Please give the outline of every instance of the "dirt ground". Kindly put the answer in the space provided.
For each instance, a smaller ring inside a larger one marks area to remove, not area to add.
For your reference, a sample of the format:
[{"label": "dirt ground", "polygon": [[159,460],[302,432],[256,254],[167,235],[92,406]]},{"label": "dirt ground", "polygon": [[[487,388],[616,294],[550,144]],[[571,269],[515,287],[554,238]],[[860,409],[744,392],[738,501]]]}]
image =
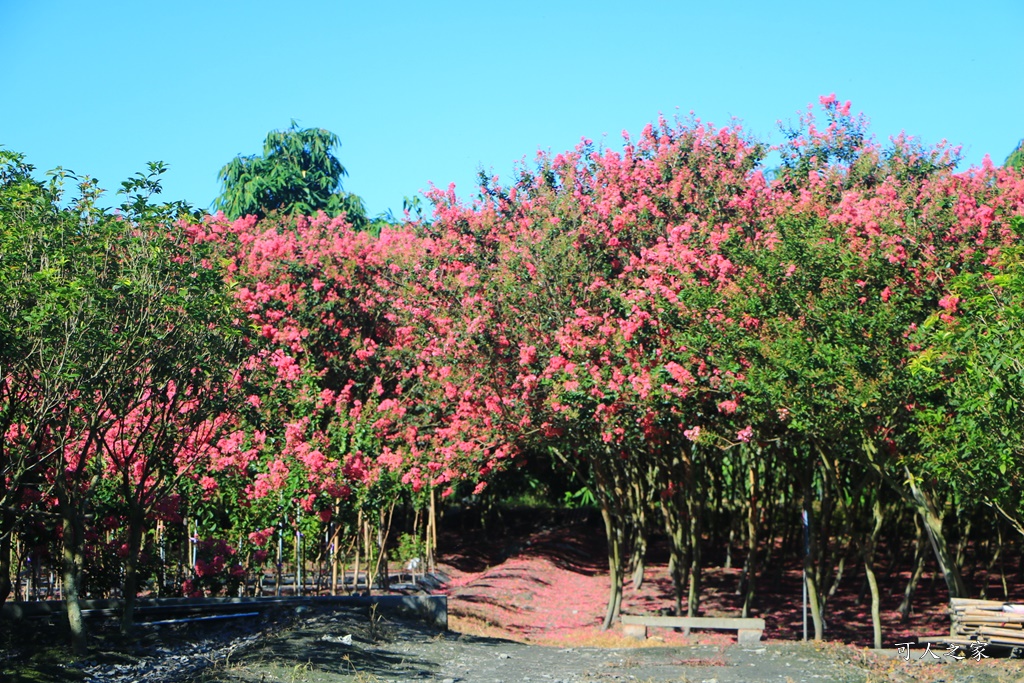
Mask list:
[{"label": "dirt ground", "polygon": [[206,683],[354,683],[424,681],[447,683],[577,683],[627,681],[649,682],[730,683],[757,681],[787,683],[842,682],[908,683],[912,681],[959,683],[1016,683],[1024,680],[1024,661],[999,659],[928,662],[916,661],[923,647],[907,663],[893,651],[876,653],[846,645],[769,641],[756,646],[742,646],[730,641],[667,645],[655,640],[629,647],[564,647],[537,645],[455,631],[443,633],[417,623],[384,618],[355,620],[350,617],[322,614],[267,639],[241,653],[207,669],[199,679]]},{"label": "dirt ground", "polygon": [[[920,644],[898,651],[897,644],[917,641],[917,636],[948,632],[949,622],[940,578],[930,572],[920,584],[911,618],[904,623],[896,612],[906,577],[894,572],[885,586],[883,613],[884,651],[870,651],[871,625],[864,601],[858,598],[857,575],[852,572],[831,601],[826,643],[804,643],[798,568],[763,577],[754,615],[766,618],[765,641],[753,646],[736,644],[735,634],[694,631],[690,636],[667,629],[652,629],[646,642],[624,638],[619,629],[601,630],[609,586],[601,530],[583,520],[532,527],[527,534],[462,531],[449,538],[442,568],[449,581],[440,591],[449,596],[449,632],[443,633],[415,623],[381,617],[374,620],[324,614],[266,640],[207,670],[204,683],[325,683],[423,681],[446,683],[576,683],[613,681],[715,683],[774,681],[781,683],[911,683],[1024,683],[1024,660],[1008,659],[1008,651],[990,651],[987,658],[954,660],[936,645],[934,660]],[[671,606],[671,589],[665,564],[654,551],[643,586],[625,589],[624,613],[655,613]],[[735,587],[739,570],[718,561],[706,573],[702,612],[708,616],[736,616],[739,608]]]},{"label": "dirt ground", "polygon": [[[691,635],[654,628],[645,642],[625,638],[618,627],[601,630],[609,585],[601,530],[580,519],[566,523],[536,523],[525,533],[497,534],[452,529],[441,570],[447,582],[433,591],[448,595],[449,629],[446,633],[417,622],[351,608],[274,615],[260,623],[156,630],[128,644],[96,637],[95,656],[71,663],[57,651],[42,664],[18,664],[10,653],[0,659],[0,680],[102,683],[356,683],[427,681],[442,683],[578,683],[611,681],[717,683],[749,681],[867,683],[1024,683],[1024,660],[1008,658],[1008,651],[988,651],[988,657],[952,659],[936,646],[933,659],[920,644],[898,651],[898,643],[916,643],[918,636],[948,632],[949,622],[941,579],[930,572],[921,583],[910,620],[902,621],[897,611],[906,575],[892,570],[883,586],[883,651],[870,651],[871,625],[864,600],[858,594],[859,576],[851,571],[830,602],[826,643],[803,643],[799,568],[784,568],[762,578],[753,615],[766,619],[765,640],[755,645],[737,645],[734,633],[694,631]],[[738,557],[727,567],[721,558],[709,558],[701,610],[705,616],[738,616]],[[664,562],[654,549],[643,586],[625,589],[623,613],[650,614],[672,607],[671,587]],[[1006,598],[1024,601],[1024,586],[1010,582]],[[15,633],[8,640],[40,644],[39,634]]]}]

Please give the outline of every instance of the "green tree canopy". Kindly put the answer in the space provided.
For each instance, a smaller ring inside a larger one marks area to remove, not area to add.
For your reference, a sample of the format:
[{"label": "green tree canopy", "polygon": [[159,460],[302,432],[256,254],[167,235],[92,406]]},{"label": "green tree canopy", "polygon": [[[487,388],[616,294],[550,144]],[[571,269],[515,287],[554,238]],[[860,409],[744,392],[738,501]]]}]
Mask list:
[{"label": "green tree canopy", "polygon": [[1023,138],[1015,149],[1007,158],[1004,165],[1008,167],[1018,169],[1024,169],[1024,140]]},{"label": "green tree canopy", "polygon": [[358,196],[343,191],[342,178],[348,173],[333,152],[341,145],[338,135],[321,128],[299,128],[293,119],[290,128],[269,132],[264,142],[263,155],[237,156],[221,169],[219,176],[223,190],[213,205],[231,218],[253,215],[263,217],[272,212],[309,215],[322,211],[332,216],[345,214],[356,229],[365,228],[367,221],[362,201]]}]

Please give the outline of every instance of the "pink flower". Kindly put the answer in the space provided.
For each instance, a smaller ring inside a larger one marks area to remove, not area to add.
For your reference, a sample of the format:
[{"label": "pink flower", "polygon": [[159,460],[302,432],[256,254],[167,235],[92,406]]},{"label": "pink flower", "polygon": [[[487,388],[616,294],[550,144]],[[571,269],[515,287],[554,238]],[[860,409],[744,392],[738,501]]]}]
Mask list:
[{"label": "pink flower", "polygon": [[255,546],[260,547],[264,546],[273,534],[274,532],[274,527],[269,527],[262,530],[251,532],[248,536],[251,543]]},{"label": "pink flower", "polygon": [[836,103],[837,99],[834,93],[820,96],[819,99],[820,104],[824,106],[828,106]]},{"label": "pink flower", "polygon": [[719,411],[727,415],[735,413],[738,407],[737,402],[731,399],[729,399],[719,403],[717,406]]},{"label": "pink flower", "polygon": [[682,384],[688,384],[693,382],[693,377],[685,368],[674,362],[665,363],[665,368],[673,379]]},{"label": "pink flower", "polygon": [[938,303],[940,307],[944,309],[948,313],[955,313],[960,299],[958,296],[950,294],[940,299]]},{"label": "pink flower", "polygon": [[692,442],[697,442],[700,436],[701,430],[701,426],[696,426],[683,432],[685,437]]},{"label": "pink flower", "polygon": [[753,436],[753,431],[752,426],[749,425],[737,432],[736,437],[740,442],[750,442]]},{"label": "pink flower", "polygon": [[529,345],[531,346],[525,346],[521,349],[520,354],[519,363],[522,365],[528,365],[534,362],[537,354],[535,346]]}]

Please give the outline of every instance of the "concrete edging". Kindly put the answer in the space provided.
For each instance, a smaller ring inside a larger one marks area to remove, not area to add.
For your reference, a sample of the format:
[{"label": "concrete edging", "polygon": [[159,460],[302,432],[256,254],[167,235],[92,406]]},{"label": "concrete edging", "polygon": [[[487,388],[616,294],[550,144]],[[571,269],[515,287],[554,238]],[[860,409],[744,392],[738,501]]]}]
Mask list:
[{"label": "concrete edging", "polygon": [[[413,617],[443,630],[448,630],[447,595],[362,595],[357,596],[265,597],[187,598],[159,598],[139,599],[136,604],[137,614],[143,615],[147,612],[176,613],[229,611],[243,607],[251,609],[282,607],[321,606],[375,606],[383,612]],[[0,606],[0,620],[13,621],[30,618],[42,618],[66,613],[64,601],[9,601]],[[120,613],[124,602],[120,599],[86,600],[80,601],[84,616],[108,616]]]}]

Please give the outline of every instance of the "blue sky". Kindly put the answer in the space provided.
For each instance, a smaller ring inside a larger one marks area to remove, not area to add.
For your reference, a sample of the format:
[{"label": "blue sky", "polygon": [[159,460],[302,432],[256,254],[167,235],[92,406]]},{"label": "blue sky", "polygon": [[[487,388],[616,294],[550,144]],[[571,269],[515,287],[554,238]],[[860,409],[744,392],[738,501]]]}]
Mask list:
[{"label": "blue sky", "polygon": [[110,191],[153,159],[168,163],[164,196],[207,208],[220,190],[216,172],[235,155],[259,153],[266,133],[296,119],[302,126],[327,128],[342,137],[339,157],[349,172],[344,189],[362,195],[371,214],[400,209],[403,196],[454,182],[461,197],[472,197],[478,168],[507,177],[517,161],[540,150],[564,151],[586,136],[618,147],[624,129],[636,135],[649,120],[691,112],[720,126],[738,118],[746,129],[767,143],[780,141],[776,121],[790,119],[821,94],[833,93],[867,115],[881,141],[904,130],[930,144],[945,138],[964,147],[965,165],[978,165],[987,152],[1000,164],[1024,134],[1024,52],[1019,45],[1024,8],[1022,0],[836,2],[599,2],[382,2],[177,0],[173,2],[0,0],[3,64],[0,68],[0,145],[23,154],[41,171],[60,165],[96,177]]}]

